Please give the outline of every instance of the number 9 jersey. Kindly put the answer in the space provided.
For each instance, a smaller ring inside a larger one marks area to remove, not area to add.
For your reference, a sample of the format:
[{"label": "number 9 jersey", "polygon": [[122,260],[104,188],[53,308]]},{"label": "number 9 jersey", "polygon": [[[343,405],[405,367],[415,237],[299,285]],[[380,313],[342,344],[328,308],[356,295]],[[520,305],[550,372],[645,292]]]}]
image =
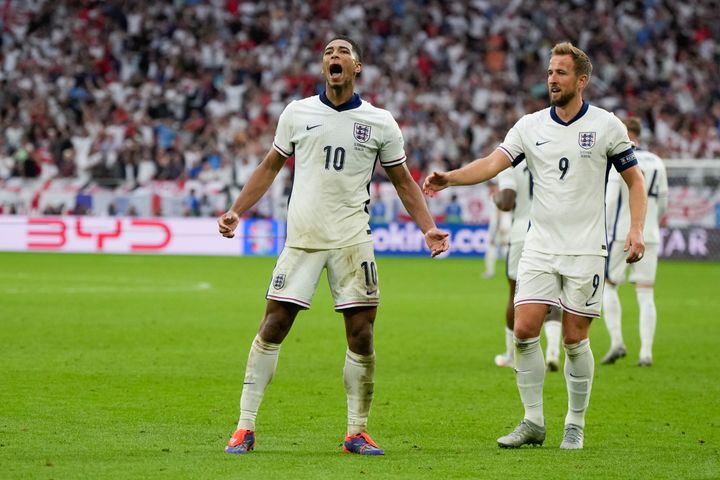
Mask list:
[{"label": "number 9 jersey", "polygon": [[375,107],[354,94],[348,102],[335,107],[323,94],[291,102],[285,109],[279,119],[273,146],[283,156],[295,156],[294,180],[288,208],[287,246],[308,249],[334,249],[371,241],[368,206],[370,200],[369,187],[376,160],[385,168],[405,163],[404,141],[398,124],[387,110]]},{"label": "number 9 jersey", "polygon": [[620,172],[637,164],[632,144],[628,137],[626,127],[612,113],[584,102],[578,114],[568,122],[561,121],[553,107],[523,116],[511,129],[502,144],[498,148],[506,154],[515,168],[525,159],[533,179],[533,197],[530,214],[530,222],[524,248],[550,254],[571,255],[596,255],[607,256],[607,245],[605,215],[605,187],[611,165]]}]

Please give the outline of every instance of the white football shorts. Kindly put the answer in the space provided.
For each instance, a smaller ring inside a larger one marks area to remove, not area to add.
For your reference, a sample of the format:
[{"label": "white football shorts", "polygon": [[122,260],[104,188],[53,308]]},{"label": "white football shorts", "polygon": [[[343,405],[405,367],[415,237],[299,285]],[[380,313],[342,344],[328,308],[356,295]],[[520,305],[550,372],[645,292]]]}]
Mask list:
[{"label": "white football shorts", "polygon": [[533,250],[524,250],[519,263],[514,305],[537,303],[555,305],[573,314],[596,318],[600,317],[606,258],[599,255],[558,255],[541,253]]},{"label": "white football shorts", "polygon": [[324,250],[313,250],[294,248],[285,246],[277,261],[266,297],[274,300],[293,303],[309,309],[323,269],[327,269],[328,281],[336,310],[365,306],[377,306],[379,302],[379,287],[373,242],[366,242],[343,248]]},{"label": "white football shorts", "polygon": [[659,244],[646,244],[643,258],[637,262],[630,264],[626,263],[627,254],[623,251],[624,247],[624,241],[613,241],[610,245],[608,260],[608,267],[606,275],[609,280],[615,284],[621,284],[625,282],[628,269],[630,270],[629,279],[631,283],[646,285],[654,285],[657,270]]}]

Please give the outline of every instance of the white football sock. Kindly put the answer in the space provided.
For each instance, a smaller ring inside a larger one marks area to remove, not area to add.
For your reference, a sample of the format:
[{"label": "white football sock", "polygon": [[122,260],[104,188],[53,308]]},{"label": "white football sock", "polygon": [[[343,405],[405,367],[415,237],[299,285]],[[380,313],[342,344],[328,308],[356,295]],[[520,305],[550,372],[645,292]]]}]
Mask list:
[{"label": "white football sock", "polygon": [[562,311],[559,307],[551,306],[549,312],[546,316],[544,325],[544,329],[546,340],[546,358],[559,358],[560,352],[561,328],[561,319]]},{"label": "white football sock", "polygon": [[254,339],[249,353],[240,403],[240,417],[237,427],[239,429],[255,430],[255,424],[257,413],[266,389],[272,378],[276,368],[281,345],[264,341],[258,334]]},{"label": "white football sock", "polygon": [[366,432],[369,413],[373,397],[374,386],[375,354],[367,355],[359,355],[347,349],[346,354],[344,372],[344,383],[347,396],[348,417],[347,434],[354,435]]},{"label": "white football sock", "polygon": [[611,348],[619,347],[624,344],[623,340],[621,322],[621,314],[622,316],[621,306],[616,285],[612,285],[606,281],[603,294],[603,314],[606,327],[611,338]]},{"label": "white football sock", "polygon": [[505,327],[505,344],[506,348],[505,355],[508,358],[512,359],[514,355],[514,334],[512,329]]},{"label": "white football sock", "polygon": [[653,287],[637,287],[636,292],[640,315],[640,335],[641,341],[640,358],[652,358],[652,350],[657,318]]},{"label": "white football sock", "polygon": [[578,343],[565,346],[566,357],[564,371],[567,385],[568,397],[568,412],[565,420],[565,424],[574,424],[584,428],[584,419],[586,410],[588,406],[591,391],[594,372],[594,360],[590,345],[589,339],[585,339]]},{"label": "white football sock", "polygon": [[495,267],[498,253],[497,250],[498,250],[497,246],[491,243],[487,243],[487,249],[485,253],[485,271],[484,276],[491,277],[495,275]]},{"label": "white football sock", "polygon": [[545,372],[545,365],[539,337],[524,339],[515,339],[515,361],[516,381],[522,402],[525,409],[525,418],[540,426],[544,426],[543,403],[543,387]]}]

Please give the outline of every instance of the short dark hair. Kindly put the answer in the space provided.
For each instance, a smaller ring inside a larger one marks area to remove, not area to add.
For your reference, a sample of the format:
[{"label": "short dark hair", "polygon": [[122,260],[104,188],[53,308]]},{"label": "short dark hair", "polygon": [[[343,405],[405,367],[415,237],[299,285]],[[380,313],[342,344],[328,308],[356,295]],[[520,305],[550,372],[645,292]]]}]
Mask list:
[{"label": "short dark hair", "polygon": [[349,37],[344,35],[336,35],[329,40],[326,45],[330,43],[335,40],[342,40],[347,42],[351,45],[353,53],[355,54],[356,60],[358,63],[362,63],[363,51],[359,44]]}]

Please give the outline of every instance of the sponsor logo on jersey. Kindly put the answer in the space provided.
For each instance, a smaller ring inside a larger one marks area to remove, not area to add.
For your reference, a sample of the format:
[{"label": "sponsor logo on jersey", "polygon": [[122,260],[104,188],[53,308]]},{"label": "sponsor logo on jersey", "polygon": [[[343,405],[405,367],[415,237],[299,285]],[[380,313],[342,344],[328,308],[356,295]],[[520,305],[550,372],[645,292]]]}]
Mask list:
[{"label": "sponsor logo on jersey", "polygon": [[277,290],[281,290],[285,285],[286,274],[282,273],[284,274],[278,274],[273,278],[273,282],[272,284],[274,289]]},{"label": "sponsor logo on jersey", "polygon": [[590,149],[595,145],[596,137],[596,132],[579,132],[578,137],[578,142],[581,147],[585,149]]},{"label": "sponsor logo on jersey", "polygon": [[354,137],[358,142],[362,143],[366,143],[370,139],[371,131],[371,126],[358,123],[354,123]]}]

